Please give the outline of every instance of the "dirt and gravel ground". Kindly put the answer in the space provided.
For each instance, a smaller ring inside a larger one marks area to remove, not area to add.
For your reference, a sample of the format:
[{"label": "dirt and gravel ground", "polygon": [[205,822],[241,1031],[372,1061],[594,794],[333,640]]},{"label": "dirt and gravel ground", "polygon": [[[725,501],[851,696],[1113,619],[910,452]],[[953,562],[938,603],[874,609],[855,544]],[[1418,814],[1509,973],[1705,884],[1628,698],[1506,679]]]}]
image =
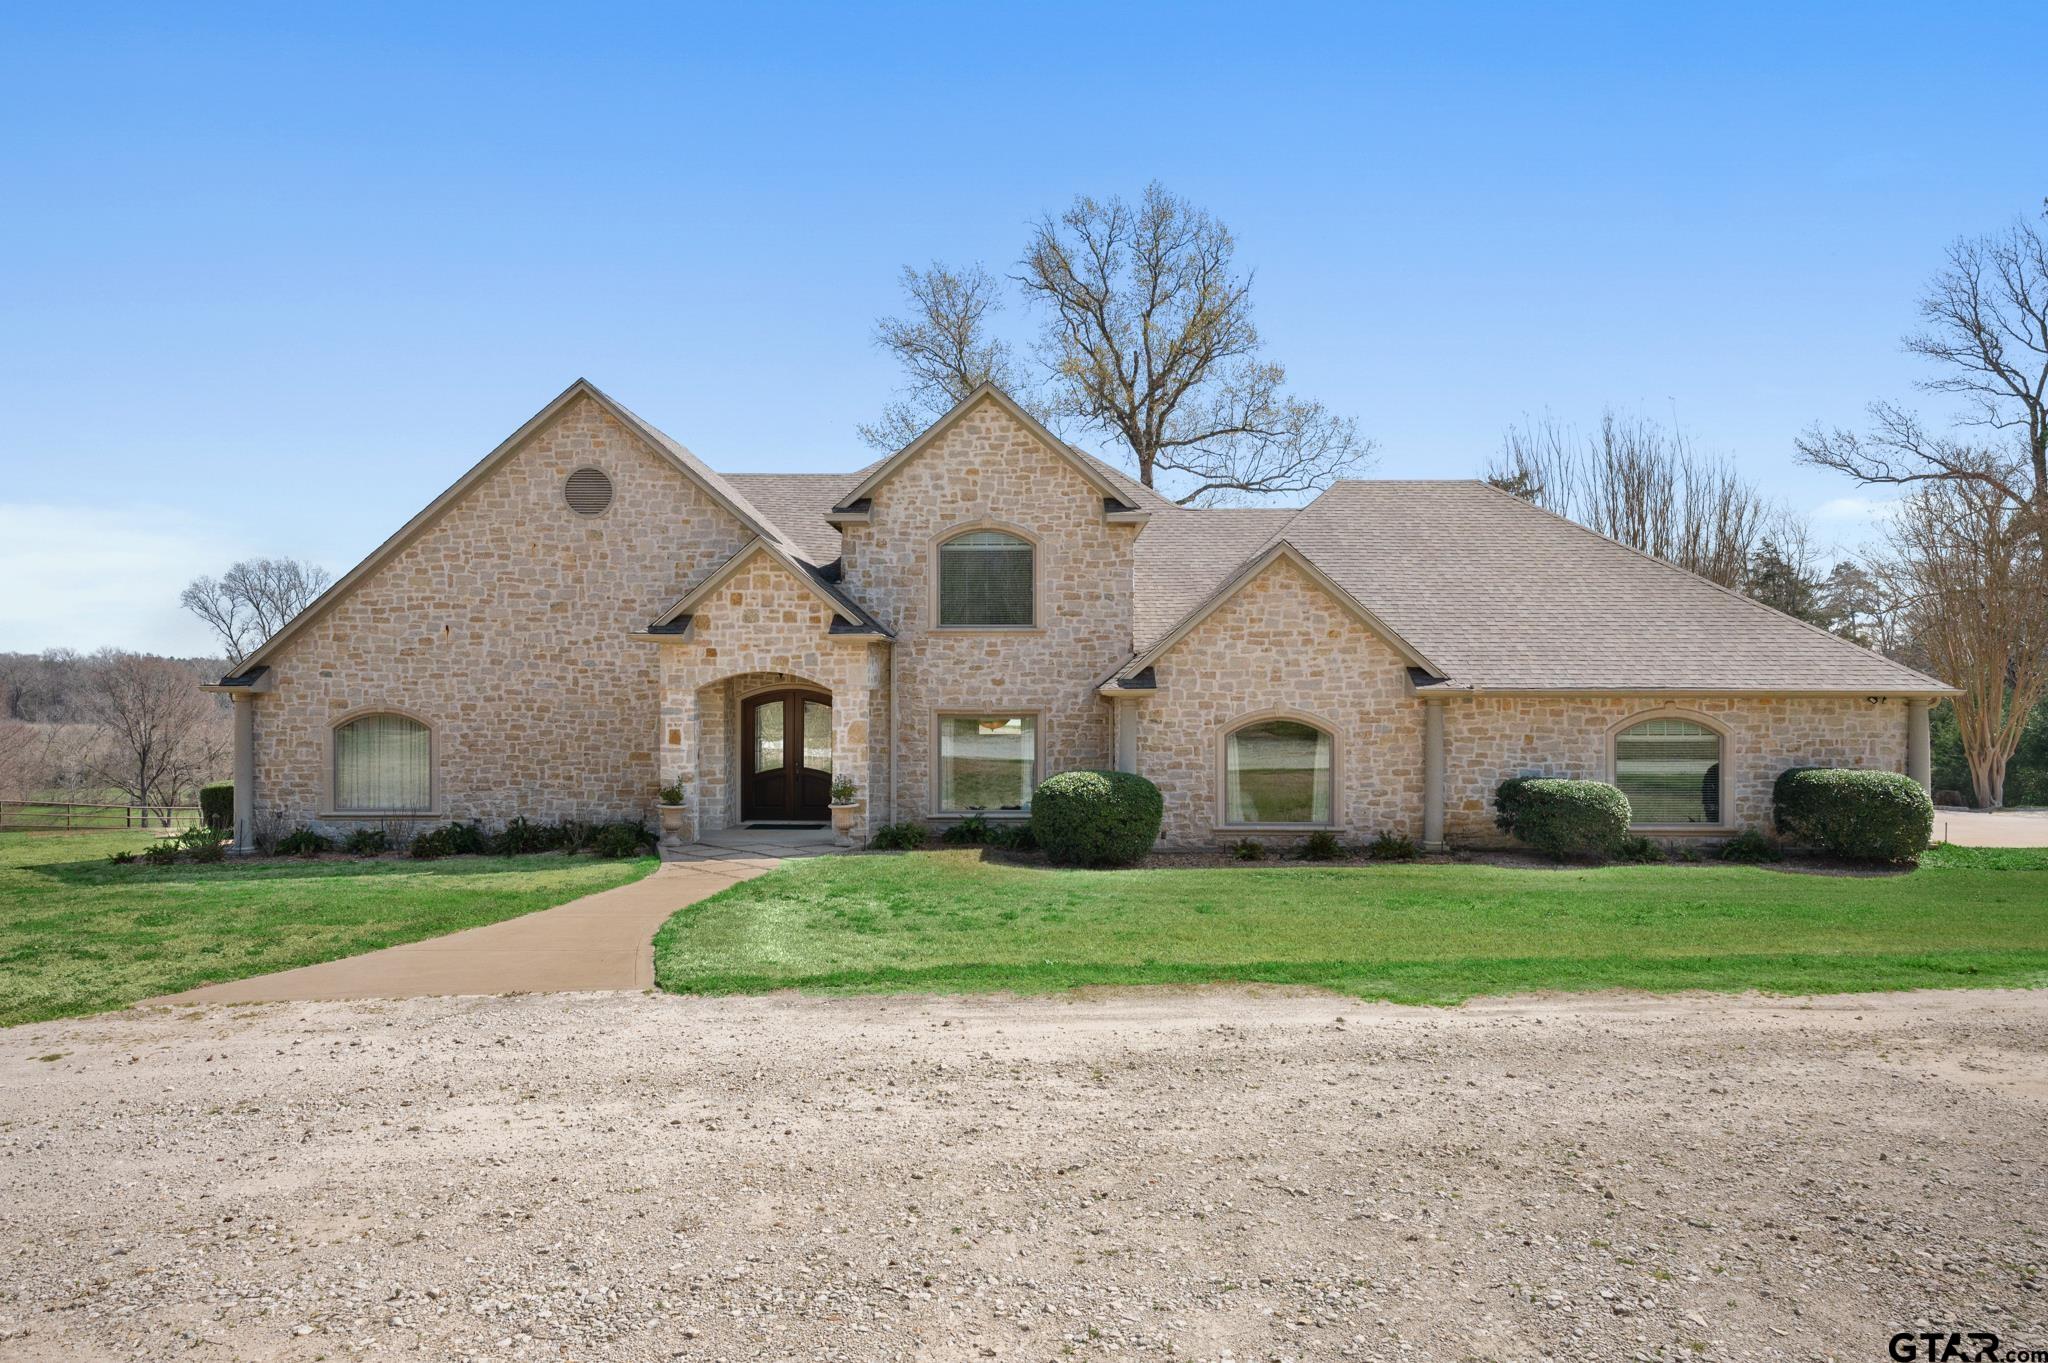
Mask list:
[{"label": "dirt and gravel ground", "polygon": [[675,1360],[680,1359],[1882,1359],[1893,1332],[1948,1322],[2047,1347],[2048,993],[1968,992],[1787,1001],[1591,998],[1400,1010],[1308,993],[1220,990],[1027,999],[681,999],[630,994],[278,1005],[133,1013],[0,1031],[0,1359]]}]

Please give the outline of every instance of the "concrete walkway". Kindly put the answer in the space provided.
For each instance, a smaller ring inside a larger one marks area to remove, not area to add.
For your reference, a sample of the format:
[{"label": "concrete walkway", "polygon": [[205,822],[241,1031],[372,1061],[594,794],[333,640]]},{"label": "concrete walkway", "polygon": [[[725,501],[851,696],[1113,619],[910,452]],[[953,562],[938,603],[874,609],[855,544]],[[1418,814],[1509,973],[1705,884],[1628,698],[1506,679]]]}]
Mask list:
[{"label": "concrete walkway", "polygon": [[831,835],[802,830],[734,830],[691,845],[639,881],[513,919],[330,962],[204,987],[150,1001],[146,1004],[231,1003],[647,989],[654,984],[651,938],[673,912],[774,867],[783,859],[831,853]]}]

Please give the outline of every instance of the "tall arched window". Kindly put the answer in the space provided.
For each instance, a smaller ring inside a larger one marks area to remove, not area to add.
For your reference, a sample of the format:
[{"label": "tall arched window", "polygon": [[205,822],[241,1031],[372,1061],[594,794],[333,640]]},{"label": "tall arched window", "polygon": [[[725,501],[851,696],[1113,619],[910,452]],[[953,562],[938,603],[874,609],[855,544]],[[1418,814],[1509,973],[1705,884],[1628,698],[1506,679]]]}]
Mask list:
[{"label": "tall arched window", "polygon": [[1712,825],[1721,823],[1722,734],[1705,724],[1683,718],[1665,717],[1644,720],[1620,731],[1614,739],[1614,782],[1629,799],[1633,824],[1645,826]]},{"label": "tall arched window", "polygon": [[1006,628],[1029,627],[1035,623],[1034,596],[1034,548],[1029,540],[995,530],[976,530],[945,540],[938,548],[938,593],[937,624],[943,628]]},{"label": "tall arched window", "polygon": [[363,715],[335,727],[333,747],[333,807],[338,812],[424,812],[431,808],[430,735],[425,725],[404,715],[388,714]]},{"label": "tall arched window", "polygon": [[1225,739],[1225,822],[1231,824],[1327,824],[1332,820],[1334,743],[1330,734],[1304,721],[1275,717],[1247,724],[1231,732]]}]

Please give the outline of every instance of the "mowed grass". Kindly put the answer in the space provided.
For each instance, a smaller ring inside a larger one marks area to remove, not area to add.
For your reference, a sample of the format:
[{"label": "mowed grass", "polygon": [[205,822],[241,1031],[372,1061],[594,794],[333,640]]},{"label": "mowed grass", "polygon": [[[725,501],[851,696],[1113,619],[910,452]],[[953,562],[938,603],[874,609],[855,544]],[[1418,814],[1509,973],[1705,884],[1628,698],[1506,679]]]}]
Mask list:
[{"label": "mowed grass", "polygon": [[1524,869],[1470,863],[1072,872],[991,862],[972,851],[819,859],[791,864],[678,912],[656,935],[656,980],[671,992],[721,993],[784,989],[845,992],[1048,991],[1083,985],[1254,982],[1317,985],[1369,998],[1432,1003],[1531,990],[1754,990],[1787,994],[1936,987],[2048,985],[2048,852],[1936,848],[1914,871],[1870,876],[1819,875],[1734,865]]},{"label": "mowed grass", "polygon": [[126,833],[0,834],[0,1026],[100,1011],[192,987],[320,962],[515,917],[637,879],[655,866],[654,858],[604,862],[585,856],[468,857],[434,861],[300,861],[155,867],[109,864],[109,852],[146,846],[152,837]]}]

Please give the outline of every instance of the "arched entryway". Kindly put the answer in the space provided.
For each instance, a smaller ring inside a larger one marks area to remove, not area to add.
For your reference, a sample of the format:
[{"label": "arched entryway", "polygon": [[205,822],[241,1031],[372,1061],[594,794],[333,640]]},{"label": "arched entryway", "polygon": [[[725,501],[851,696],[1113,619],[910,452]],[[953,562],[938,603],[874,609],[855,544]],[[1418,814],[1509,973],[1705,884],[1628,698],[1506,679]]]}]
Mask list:
[{"label": "arched entryway", "polygon": [[740,709],[740,819],[745,822],[825,823],[829,818],[828,808],[833,770],[833,729],[831,696],[811,687],[789,687],[752,692],[742,699]]}]

